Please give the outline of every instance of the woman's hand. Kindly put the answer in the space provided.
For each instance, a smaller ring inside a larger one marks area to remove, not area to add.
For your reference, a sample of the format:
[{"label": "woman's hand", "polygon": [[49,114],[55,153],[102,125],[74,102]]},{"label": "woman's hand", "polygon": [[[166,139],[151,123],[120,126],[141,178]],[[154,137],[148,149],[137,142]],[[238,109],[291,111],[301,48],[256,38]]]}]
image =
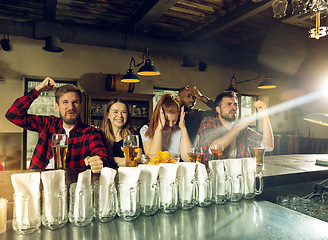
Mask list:
[{"label": "woman's hand", "polygon": [[158,131],[162,131],[165,125],[166,119],[165,121],[165,116],[163,108],[161,106],[160,111],[160,118],[158,123],[157,128],[156,130]]},{"label": "woman's hand", "polygon": [[181,106],[180,113],[179,128],[182,129],[186,127],[185,124],[185,116],[184,105],[182,108]]}]

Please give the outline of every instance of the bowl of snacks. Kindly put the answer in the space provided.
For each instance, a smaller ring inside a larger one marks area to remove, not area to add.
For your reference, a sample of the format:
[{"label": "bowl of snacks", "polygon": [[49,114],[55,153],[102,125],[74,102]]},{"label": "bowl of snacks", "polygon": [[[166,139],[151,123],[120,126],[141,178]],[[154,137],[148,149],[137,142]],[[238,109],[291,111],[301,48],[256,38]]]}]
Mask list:
[{"label": "bowl of snacks", "polygon": [[149,158],[147,164],[153,165],[157,165],[160,163],[178,163],[180,160],[180,156],[177,154],[175,154],[171,153],[171,154],[167,151],[162,151],[158,150],[156,154],[149,154],[148,157]]}]

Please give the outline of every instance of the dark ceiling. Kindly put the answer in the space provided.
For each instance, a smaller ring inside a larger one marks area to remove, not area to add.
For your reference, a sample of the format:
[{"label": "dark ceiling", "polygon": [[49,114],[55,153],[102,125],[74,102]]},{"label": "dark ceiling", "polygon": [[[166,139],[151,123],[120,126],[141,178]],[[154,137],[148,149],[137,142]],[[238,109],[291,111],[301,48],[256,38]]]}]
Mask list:
[{"label": "dark ceiling", "polygon": [[253,2],[249,0],[118,0],[0,0],[0,33],[4,34],[17,35],[38,39],[44,39],[47,35],[56,34],[64,42],[78,43],[118,48],[139,50],[146,45],[154,52],[180,55],[182,56],[195,53],[195,49],[205,51],[203,55],[199,54],[198,58],[205,58],[215,52],[219,55],[226,55],[233,52],[243,52],[254,56],[258,53],[261,43],[269,31],[286,25],[290,27],[300,29],[307,37],[307,28],[308,24],[305,18],[291,16],[290,2],[287,11],[287,17],[280,19],[274,19],[271,6],[273,1]]}]

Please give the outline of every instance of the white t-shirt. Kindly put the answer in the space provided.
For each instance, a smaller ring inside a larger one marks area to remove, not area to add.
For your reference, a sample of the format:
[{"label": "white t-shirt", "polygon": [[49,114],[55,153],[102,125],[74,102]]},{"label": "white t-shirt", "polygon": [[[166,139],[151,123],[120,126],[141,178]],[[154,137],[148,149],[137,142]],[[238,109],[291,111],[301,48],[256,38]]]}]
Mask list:
[{"label": "white t-shirt", "polygon": [[[170,130],[163,130],[162,135],[162,151],[168,151],[169,153],[180,154],[179,148],[182,135],[181,137],[181,132],[180,128],[176,125]],[[146,138],[145,134],[148,128],[148,125],[144,125],[140,130],[140,133],[142,141],[143,142],[144,142],[151,139],[147,137]]]}]

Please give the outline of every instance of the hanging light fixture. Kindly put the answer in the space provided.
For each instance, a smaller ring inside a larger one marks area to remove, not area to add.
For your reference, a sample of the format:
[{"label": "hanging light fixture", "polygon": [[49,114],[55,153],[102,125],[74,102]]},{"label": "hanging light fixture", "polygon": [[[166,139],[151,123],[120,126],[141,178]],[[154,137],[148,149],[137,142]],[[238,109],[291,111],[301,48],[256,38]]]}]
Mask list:
[{"label": "hanging light fixture", "polygon": [[264,79],[258,86],[259,89],[272,89],[278,87],[269,79],[271,78],[266,75],[264,78]]},{"label": "hanging light fixture", "polygon": [[9,39],[9,35],[5,36],[4,37],[0,42],[1,42],[1,46],[4,51],[10,51],[11,49],[10,41]]},{"label": "hanging light fixture", "polygon": [[157,76],[161,74],[157,67],[155,66],[150,58],[150,54],[148,48],[146,48],[143,55],[143,59],[141,63],[136,66],[136,67],[139,66],[144,63],[145,56],[147,53],[147,58],[145,64],[141,67],[137,73],[138,75],[145,76]]},{"label": "hanging light fixture", "polygon": [[[144,64],[139,70],[137,73],[138,75],[145,76],[157,76],[161,74],[157,67],[155,66],[150,58],[150,56],[148,48],[146,48],[143,54],[143,58],[141,63],[137,64],[136,63],[134,58],[132,56],[130,62],[130,66],[127,72],[127,74],[122,77],[121,81],[124,82],[129,83],[133,83],[140,82],[139,78],[138,77],[134,72],[132,68],[132,62],[134,67],[138,67],[143,64]],[[145,60],[145,55],[148,54],[146,61]]]},{"label": "hanging light fixture", "polygon": [[304,120],[318,124],[325,126],[328,126],[328,114],[318,113],[314,113],[316,114],[310,114],[304,117]]},{"label": "hanging light fixture", "polygon": [[227,91],[232,91],[236,93],[237,95],[238,93],[238,91],[233,87],[232,82],[234,80],[236,84],[238,83],[237,80],[234,75],[233,75],[230,81],[230,83],[227,89],[224,90]]},{"label": "hanging light fixture", "polygon": [[[230,83],[227,89],[224,90],[227,91],[232,91],[238,94],[238,90],[237,90],[233,87],[232,82],[234,80],[236,84],[244,83],[247,82],[257,80],[260,78],[261,74],[261,71],[258,76],[258,77],[241,81],[237,81],[236,77],[233,75],[230,81]],[[270,77],[268,77],[268,74],[266,74],[263,81],[258,85],[258,88],[261,89],[272,89],[277,87],[270,79]]]},{"label": "hanging light fixture", "polygon": [[132,67],[132,61],[135,65],[135,61],[133,57],[131,57],[130,64],[129,68],[126,75],[124,75],[121,79],[122,82],[129,83],[135,83],[140,82],[140,81],[137,75],[135,75],[133,70]]}]

